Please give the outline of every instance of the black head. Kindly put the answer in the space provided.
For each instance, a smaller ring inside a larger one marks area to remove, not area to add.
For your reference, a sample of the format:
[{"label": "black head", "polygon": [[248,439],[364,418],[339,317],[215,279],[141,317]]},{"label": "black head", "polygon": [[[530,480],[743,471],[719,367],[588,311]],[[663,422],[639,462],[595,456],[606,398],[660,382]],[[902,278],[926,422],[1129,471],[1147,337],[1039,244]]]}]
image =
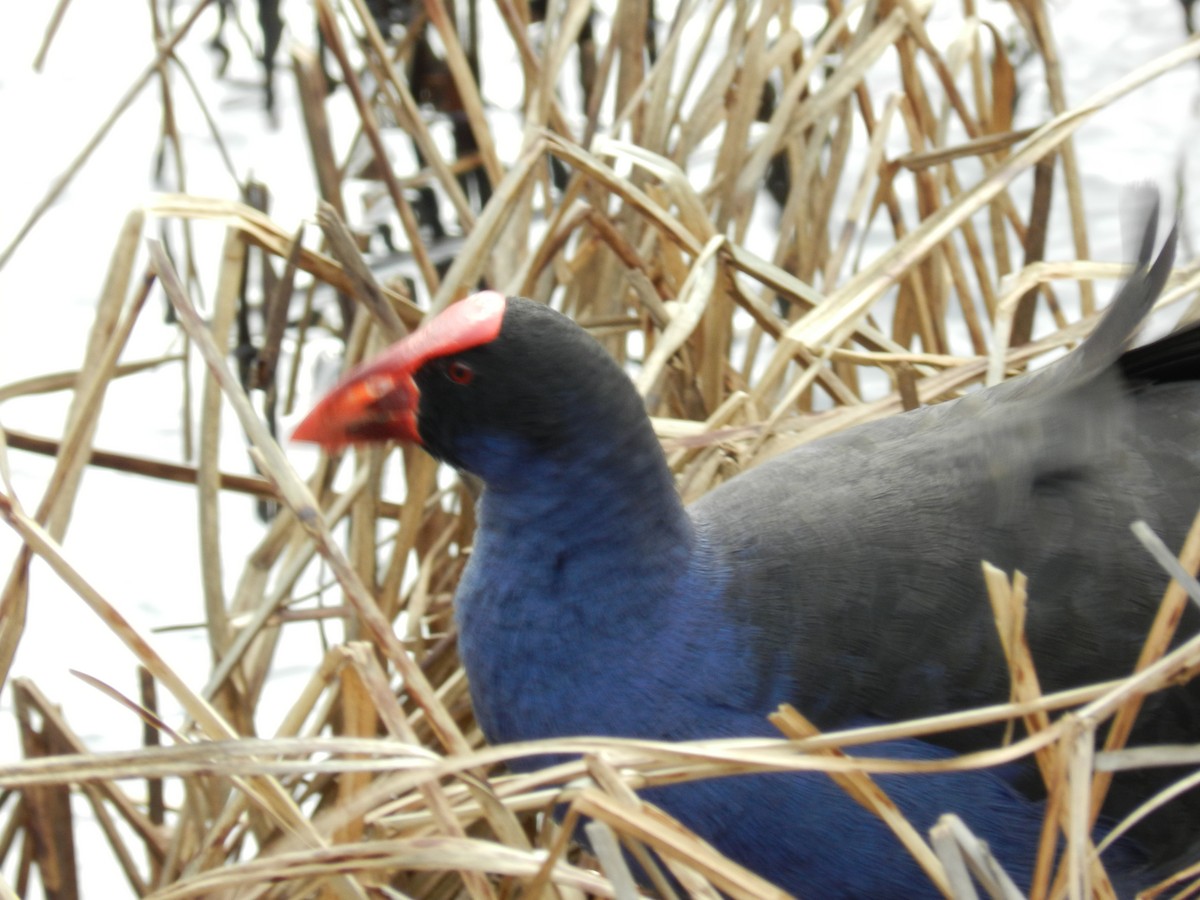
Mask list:
[{"label": "black head", "polygon": [[627,375],[586,331],[568,318],[540,304],[521,298],[502,298],[490,291],[457,303],[375,359],[347,376],[296,429],[295,438],[331,445],[387,439],[418,441],[434,456],[491,482],[534,460],[568,461],[594,445],[650,429],[641,401]]}]

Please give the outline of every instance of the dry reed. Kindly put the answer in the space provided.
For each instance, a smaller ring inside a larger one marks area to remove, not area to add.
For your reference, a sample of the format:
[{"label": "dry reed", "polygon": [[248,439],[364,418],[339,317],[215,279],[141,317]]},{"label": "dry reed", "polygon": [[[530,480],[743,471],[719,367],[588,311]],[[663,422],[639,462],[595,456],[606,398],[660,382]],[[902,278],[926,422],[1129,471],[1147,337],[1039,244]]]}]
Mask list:
[{"label": "dry reed", "polygon": [[[122,642],[145,675],[141,698],[117,698],[146,722],[146,746],[120,753],[93,753],[33,682],[11,679],[25,759],[0,766],[0,859],[15,854],[19,894],[36,866],[51,897],[79,896],[70,792],[86,798],[135,894],[165,898],[225,896],[611,897],[635,892],[615,839],[646,848],[695,896],[771,897],[781,894],[636,798],[633,788],[743,771],[822,770],[886,820],[944,894],[974,897],[968,870],[997,897],[1014,890],[959,821],[943,821],[929,841],[906,822],[868,774],[972,768],[1034,755],[1048,786],[1047,827],[1033,897],[1112,895],[1088,836],[1111,769],[1147,761],[1120,746],[1143,695],[1196,671],[1200,638],[1166,652],[1185,589],[1172,581],[1136,676],[1059,695],[1042,696],[1023,635],[1024,580],[991,570],[986,574],[1014,684],[1011,704],[874,729],[821,736],[793,709],[774,718],[786,738],[678,744],[595,738],[487,748],[473,719],[454,645],[450,601],[472,530],[468,487],[444,484],[420,451],[374,449],[323,461],[305,483],[246,396],[263,387],[281,412],[292,408],[308,339],[317,331],[341,336],[349,365],[479,284],[555,302],[631,366],[688,500],[763,457],[850,426],[1007,377],[1081,337],[1095,320],[1091,281],[1118,271],[1091,262],[1072,135],[1091,113],[1200,52],[1194,39],[1078,106],[1067,105],[1044,2],[1013,3],[1015,44],[1042,59],[1054,115],[1034,129],[1014,130],[1015,54],[964,2],[959,39],[942,49],[924,28],[931,0],[826,0],[824,27],[805,34],[790,2],[683,2],[648,30],[653,4],[625,2],[603,15],[582,0],[549,3],[539,24],[527,4],[496,3],[524,81],[520,147],[501,147],[477,81],[473,41],[440,0],[412,9],[408,26],[385,36],[360,0],[314,0],[328,66],[353,97],[360,134],[348,159],[333,158],[319,59],[297,48],[293,61],[321,195],[320,228],[292,233],[249,202],[166,194],[135,210],[117,239],[91,342],[78,369],[0,388],[0,398],[71,389],[72,413],[61,436],[7,433],[3,451],[53,453],[57,466],[35,510],[22,510],[5,478],[0,513],[25,544],[0,596],[0,674],[7,675],[22,635],[30,559],[41,556]],[[60,548],[85,464],[194,484],[200,504],[207,634],[215,663],[208,684],[188,684],[80,573]],[[180,463],[94,448],[94,426],[108,384],[181,357],[119,363],[132,326],[160,285],[209,373],[200,396],[179,400],[199,426]],[[283,628],[336,616],[347,639],[330,647],[273,737],[256,738],[255,718]],[[410,277],[381,284],[358,250],[366,236],[342,193],[351,172],[368,173],[394,208]],[[1025,734],[998,749],[934,763],[869,758],[871,742],[1001,720]],[[140,79],[0,258],[2,266],[139,90],[157,82],[168,109],[175,55],[203,4],[160,43]],[[221,558],[220,492],[245,491],[282,504],[263,541],[242,559]],[[227,236],[220,259],[196,258],[189,242],[174,259],[154,240],[144,273],[138,251],[163,223],[223,223]],[[1044,263],[1051,174],[1061,172],[1079,262]],[[233,405],[259,474],[228,474],[217,467],[218,416]],[[444,50],[439,111],[420,106],[415,58],[426,28]],[[229,365],[233,326],[249,305],[260,318],[251,380]],[[504,760],[554,750],[580,758],[531,775],[504,775]],[[419,147],[424,168],[394,172],[386,148],[401,133]],[[586,815],[600,868],[571,849],[570,822]],[[433,189],[448,238],[433,235],[413,203]],[[457,122],[460,159],[445,158],[430,123]],[[203,321],[193,306],[197,271],[218,274]],[[1200,276],[1182,267],[1168,286],[1164,304],[1191,294]],[[165,722],[155,710],[162,689],[186,709],[186,722]],[[1065,312],[1055,281],[1081,282],[1080,313]],[[1181,557],[1188,572],[1200,564],[1200,529],[1194,529]],[[221,570],[243,568],[235,596],[225,596]],[[246,283],[250,254],[260,254],[263,284]],[[1034,339],[1034,312],[1051,314],[1055,327]],[[1094,751],[1095,729],[1116,720],[1105,749]],[[570,804],[565,828],[544,814],[556,803]],[[645,864],[662,894],[674,891],[655,862]],[[332,606],[310,596],[317,567]],[[1060,833],[1070,838],[1060,865],[1050,851]],[[333,489],[337,469],[354,468],[348,488]]]}]

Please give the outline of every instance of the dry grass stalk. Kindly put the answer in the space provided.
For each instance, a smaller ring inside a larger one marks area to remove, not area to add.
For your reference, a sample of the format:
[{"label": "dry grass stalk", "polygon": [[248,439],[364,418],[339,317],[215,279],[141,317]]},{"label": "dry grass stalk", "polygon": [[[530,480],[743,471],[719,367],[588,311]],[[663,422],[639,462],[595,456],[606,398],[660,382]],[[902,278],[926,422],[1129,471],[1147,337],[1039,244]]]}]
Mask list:
[{"label": "dry grass stalk", "polygon": [[[301,49],[293,58],[324,209],[320,241],[241,202],[167,193],[132,214],[117,241],[92,340],[78,371],[0,388],[0,396],[73,389],[73,416],[60,438],[10,433],[4,446],[58,453],[59,467],[33,515],[26,514],[5,479],[0,512],[27,544],[0,599],[0,671],[20,644],[30,557],[45,558],[191,719],[168,724],[130,698],[120,700],[169,741],[121,754],[92,754],[31,683],[15,682],[26,718],[27,759],[0,767],[8,803],[0,850],[72,890],[68,784],[86,795],[135,892],[157,896],[371,896],[383,884],[418,897],[503,897],[518,883],[535,896],[612,896],[631,889],[617,841],[640,859],[664,896],[674,892],[646,848],[694,895],[770,896],[771,889],[638,799],[633,788],[742,771],[826,771],[903,835],[944,893],[969,893],[969,869],[999,897],[1012,888],[959,822],[944,822],[929,849],[866,774],[951,771],[1037,756],[1051,797],[1033,896],[1104,895],[1106,880],[1088,836],[1111,767],[1145,762],[1119,749],[1141,697],[1200,665],[1196,639],[1166,653],[1171,628],[1155,624],[1140,672],[1122,681],[1043,697],[1023,639],[1022,586],[991,574],[999,626],[1014,676],[1011,704],[840,734],[818,735],[784,715],[791,741],[711,741],[685,745],[589,738],[487,749],[471,715],[449,604],[474,528],[467,485],[439,483],[436,466],[417,450],[363,452],[321,462],[306,485],[296,474],[226,361],[251,248],[266,266],[257,390],[278,391],[290,409],[308,339],[318,332],[344,337],[348,365],[481,283],[556,303],[631,366],[685,496],[692,499],[753,462],[801,442],[1012,375],[1083,336],[1094,322],[1091,279],[1116,277],[1118,267],[1092,263],[1071,136],[1091,113],[1200,52],[1194,40],[1073,108],[1066,99],[1044,3],[1014,3],[1019,38],[1042,57],[1055,116],[1035,129],[1013,130],[1016,67],[997,31],[964,15],[960,40],[943,51],[924,28],[930,0],[832,2],[816,37],[801,32],[792,3],[684,3],[648,34],[649,5],[623,2],[608,20],[583,0],[550,4],[536,29],[528,6],[497,0],[495,16],[522,67],[521,146],[503,146],[473,71],[473,48],[439,0],[430,0],[393,42],[358,1],[317,0],[316,20],[355,106],[370,166],[333,156],[319,62]],[[203,591],[213,671],[204,686],[187,685],[60,551],[81,469],[88,462],[198,485],[205,564]],[[94,450],[92,429],[108,383],[176,358],[118,364],[124,343],[157,279],[206,365],[195,467]],[[283,631],[336,617],[345,622],[345,643],[331,642],[272,739],[253,737]],[[194,264],[219,276],[202,321],[161,244],[151,245],[152,274],[134,279],[148,219],[156,228],[225,226],[223,258]],[[382,283],[356,249],[368,241],[343,193],[350,173],[366,171],[379,181],[404,235],[405,283]],[[871,758],[870,743],[1004,720],[1026,732],[1006,746],[956,759],[919,762]],[[220,557],[220,493],[230,489],[278,498],[285,508],[244,561]],[[441,82],[462,125],[456,159],[444,154],[444,119],[420,106],[418,57],[424,28],[435,30],[445,53]],[[1050,174],[1063,166],[1078,262],[1045,262]],[[261,478],[218,471],[216,442],[222,408],[233,406]],[[604,877],[569,857],[572,819],[591,816]],[[526,777],[502,774],[505,759],[553,751],[583,757]],[[203,3],[161,47],[113,116],[169,61]],[[420,151],[423,167],[398,172],[387,155],[401,129]],[[60,806],[63,834],[50,841],[31,824],[46,803]],[[429,189],[444,201],[434,230],[416,191]],[[1062,278],[1082,283],[1080,314],[1060,300]],[[166,778],[183,789],[164,812],[152,789]],[[1173,280],[1166,303],[1196,290],[1198,274]],[[1094,729],[1115,719],[1104,753],[1093,754]],[[2,265],[56,194],[50,194],[0,260]],[[1033,337],[1036,310],[1049,311],[1055,329]],[[331,487],[340,464],[355,466],[348,488]],[[568,827],[556,827],[545,812],[568,803]],[[1070,844],[1056,871],[1051,848],[1064,831]],[[234,595],[226,596],[223,569],[242,568]],[[1173,586],[1162,615],[1168,621],[1183,601]],[[102,129],[55,188],[85,163]],[[163,134],[182,152],[166,107]],[[349,522],[346,550],[330,529]],[[899,89],[878,97],[881,72]],[[124,783],[150,782],[146,799]]]}]

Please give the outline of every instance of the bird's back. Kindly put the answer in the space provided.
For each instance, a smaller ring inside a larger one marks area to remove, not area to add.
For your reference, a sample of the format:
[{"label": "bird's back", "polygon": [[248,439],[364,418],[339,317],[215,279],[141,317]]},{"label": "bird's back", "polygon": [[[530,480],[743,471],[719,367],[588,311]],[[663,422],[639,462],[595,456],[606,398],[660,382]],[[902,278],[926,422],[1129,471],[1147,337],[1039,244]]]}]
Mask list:
[{"label": "bird's back", "polygon": [[[759,620],[766,640],[785,642],[793,648],[797,689],[813,710],[837,719],[839,708],[894,717],[922,714],[1005,699],[1008,680],[984,587],[981,561],[1030,577],[1029,635],[1047,691],[1128,673],[1168,578],[1136,541],[1128,526],[1143,518],[1172,546],[1178,546],[1200,502],[1200,447],[1174,438],[1174,427],[1200,434],[1200,383],[1155,387],[1133,397],[1080,396],[1045,405],[1043,420],[983,404],[968,411],[962,401],[871,424],[788,453],[718,488],[690,508],[701,532],[714,534],[739,582],[725,596],[740,616]],[[1073,442],[1070,434],[1101,434],[1098,440]],[[822,677],[837,667],[838,680]]]},{"label": "bird's back", "polygon": [[[1200,501],[1200,331],[1193,328],[1118,357],[1123,335],[1111,334],[1108,359],[1095,349],[1080,361],[945,404],[867,424],[791,451],[733,479],[689,507],[698,532],[723,553],[722,568],[733,576],[721,600],[731,617],[757,625],[757,651],[767,668],[790,672],[787,697],[822,727],[839,727],[865,718],[890,721],[1002,702],[1010,696],[1009,676],[984,585],[982,561],[1029,576],[1027,634],[1043,690],[1054,691],[1127,675],[1131,672],[1168,579],[1130,532],[1132,522],[1142,518],[1173,548],[1179,548]],[[1151,697],[1131,744],[1200,739],[1200,684]],[[1127,812],[1172,775],[1154,771],[1123,776],[1106,810]],[[996,743],[995,729],[947,735],[942,743],[961,751]],[[1142,839],[1173,851],[1184,840],[1168,817]],[[1180,633],[1198,631],[1200,615],[1189,609]],[[1152,281],[1143,287],[1151,301],[1159,289]]]}]

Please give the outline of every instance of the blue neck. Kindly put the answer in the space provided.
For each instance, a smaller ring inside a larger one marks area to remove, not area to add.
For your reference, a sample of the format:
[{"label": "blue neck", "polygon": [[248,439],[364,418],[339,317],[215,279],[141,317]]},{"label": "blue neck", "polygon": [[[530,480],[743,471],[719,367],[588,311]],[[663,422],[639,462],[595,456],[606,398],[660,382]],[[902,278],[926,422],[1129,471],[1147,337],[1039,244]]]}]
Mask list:
[{"label": "blue neck", "polygon": [[[629,734],[629,719],[602,712],[618,699],[615,694],[645,679],[679,632],[678,613],[671,610],[689,577],[696,558],[692,523],[680,501],[658,444],[647,426],[642,434],[549,457],[489,440],[487,486],[477,506],[478,527],[471,557],[456,597],[461,655],[470,679],[476,714],[492,742],[554,735],[611,732],[620,721]],[[587,698],[592,690],[604,690],[606,696]],[[629,688],[645,694],[648,684]]]}]

